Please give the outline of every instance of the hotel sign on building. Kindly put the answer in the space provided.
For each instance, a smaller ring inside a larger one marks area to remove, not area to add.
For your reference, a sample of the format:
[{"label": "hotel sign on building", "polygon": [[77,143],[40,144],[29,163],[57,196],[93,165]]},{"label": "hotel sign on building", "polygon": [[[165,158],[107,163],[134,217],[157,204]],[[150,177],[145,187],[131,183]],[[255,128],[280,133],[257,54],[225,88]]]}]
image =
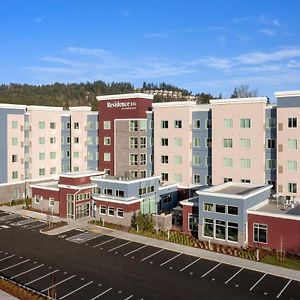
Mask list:
[{"label": "hotel sign on building", "polygon": [[105,103],[108,105],[105,107],[109,108],[113,108],[128,109],[136,109],[137,105],[137,103],[132,101],[124,102],[116,101],[114,102],[109,102]]}]

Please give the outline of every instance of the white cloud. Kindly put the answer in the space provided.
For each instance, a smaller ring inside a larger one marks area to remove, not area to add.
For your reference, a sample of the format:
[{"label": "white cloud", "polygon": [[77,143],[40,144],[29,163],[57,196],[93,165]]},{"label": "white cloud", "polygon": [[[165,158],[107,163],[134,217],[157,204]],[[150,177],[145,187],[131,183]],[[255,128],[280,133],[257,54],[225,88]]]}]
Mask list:
[{"label": "white cloud", "polygon": [[34,22],[40,23],[44,21],[44,17],[36,17],[38,18],[34,19]]},{"label": "white cloud", "polygon": [[268,36],[271,36],[272,37],[276,35],[276,32],[272,29],[268,28],[264,28],[260,30],[260,32]]},{"label": "white cloud", "polygon": [[70,53],[79,55],[96,57],[102,59],[112,59],[113,57],[109,51],[99,48],[84,48],[72,47],[68,47],[67,46],[66,51]]}]

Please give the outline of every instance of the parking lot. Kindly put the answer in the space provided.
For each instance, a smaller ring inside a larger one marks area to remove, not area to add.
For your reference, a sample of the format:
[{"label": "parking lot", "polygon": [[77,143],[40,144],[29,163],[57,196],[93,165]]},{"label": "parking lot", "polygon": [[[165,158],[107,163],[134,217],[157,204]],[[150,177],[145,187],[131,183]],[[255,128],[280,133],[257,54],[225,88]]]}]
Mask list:
[{"label": "parking lot", "polygon": [[[42,238],[60,245],[58,249],[64,248],[70,252],[70,259],[79,259],[78,264],[87,258],[87,264],[91,264],[88,257],[92,257],[95,262],[85,270],[73,264],[57,264],[49,263],[46,255],[40,255],[40,259],[33,258],[35,253],[31,255],[22,255],[13,249],[8,251],[3,248],[3,244],[0,243],[0,273],[5,276],[41,292],[47,295],[49,290],[57,291],[59,299],[169,299],[160,292],[160,296],[155,297],[143,287],[146,283],[136,282],[124,285],[122,281],[128,281],[131,275],[138,275],[147,282],[147,277],[152,279],[151,285],[157,283],[157,288],[160,288],[160,284],[165,287],[167,293],[169,289],[175,289],[174,296],[177,294],[176,290],[181,285],[192,289],[183,291],[188,299],[194,299],[196,294],[200,296],[205,292],[203,299],[214,299],[215,293],[221,293],[223,299],[280,299],[295,300],[300,298],[300,282],[214,261],[206,259],[134,242],[110,236],[76,230],[72,230],[54,237],[42,236]],[[17,235],[18,232],[24,231],[33,234],[35,238],[39,227],[32,228],[38,221],[29,221],[29,219],[13,217],[9,215],[0,214],[0,235],[10,231]],[[71,255],[72,250],[82,254],[80,258]],[[126,278],[117,278],[122,273],[127,274]],[[1,228],[3,224],[10,228]],[[102,262],[99,266],[97,262]]]}]

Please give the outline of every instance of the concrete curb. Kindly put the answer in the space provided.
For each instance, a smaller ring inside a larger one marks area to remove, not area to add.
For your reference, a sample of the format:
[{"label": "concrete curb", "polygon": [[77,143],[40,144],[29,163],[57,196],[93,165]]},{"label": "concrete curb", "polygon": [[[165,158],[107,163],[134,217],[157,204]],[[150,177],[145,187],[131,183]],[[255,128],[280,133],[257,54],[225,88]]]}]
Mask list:
[{"label": "concrete curb", "polygon": [[1,290],[0,291],[0,299],[3,300],[16,300],[19,298],[15,298],[14,296],[12,296],[9,294]]}]

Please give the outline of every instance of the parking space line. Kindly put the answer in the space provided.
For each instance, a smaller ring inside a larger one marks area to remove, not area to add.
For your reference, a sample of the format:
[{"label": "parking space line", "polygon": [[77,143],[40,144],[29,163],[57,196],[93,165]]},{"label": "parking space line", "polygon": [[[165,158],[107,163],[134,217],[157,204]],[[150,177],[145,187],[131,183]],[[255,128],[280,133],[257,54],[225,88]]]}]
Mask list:
[{"label": "parking space line", "polygon": [[143,261],[144,261],[149,258],[165,250],[166,249],[160,249],[160,250],[140,260]]},{"label": "parking space line", "polygon": [[97,299],[111,290],[113,289],[111,288],[110,288],[106,290],[95,297],[90,300],[93,300]]},{"label": "parking space line", "polygon": [[181,255],[182,255],[182,253],[178,253],[178,254],[166,261],[160,264],[160,266],[162,266],[175,259]]},{"label": "parking space line", "polygon": [[203,278],[215,269],[220,265],[221,265],[221,262],[220,262],[212,268],[204,274],[201,276]]},{"label": "parking space line", "polygon": [[63,299],[76,292],[93,283],[93,281],[91,281],[82,286],[76,289],[61,297],[59,298],[62,299]]},{"label": "parking space line", "polygon": [[227,284],[229,282],[241,272],[244,268],[242,268],[240,269],[226,281],[225,284]]},{"label": "parking space line", "polygon": [[41,291],[43,293],[53,287],[55,287],[66,281],[67,281],[75,277],[77,275],[73,275],[60,281],[59,282],[52,285],[47,288],[45,288],[45,289]]},{"label": "parking space line", "polygon": [[7,257],[0,259],[0,262],[13,257],[16,255],[14,254],[15,255],[11,255]]},{"label": "parking space line", "polygon": [[290,283],[292,280],[291,278],[279,293],[276,297],[277,298],[279,298],[284,291]]},{"label": "parking space line", "polygon": [[123,255],[126,256],[127,256],[142,249],[148,246],[149,245],[144,245],[140,247],[139,248],[125,254]]},{"label": "parking space line", "polygon": [[17,266],[25,263],[31,260],[29,259],[23,261],[8,267],[1,269],[0,272],[2,272],[8,270]]},{"label": "parking space line", "polygon": [[132,298],[133,296],[134,295],[130,295],[130,296],[124,299],[124,300],[128,300]]},{"label": "parking space line", "polygon": [[30,272],[34,270],[43,266],[45,265],[43,264],[40,265],[35,267],[31,269],[25,271],[16,275],[13,276],[9,279],[13,279],[22,275]]},{"label": "parking space line", "polygon": [[265,274],[263,274],[259,280],[248,290],[251,291],[259,284],[259,283],[267,274],[266,272]]},{"label": "parking space line", "polygon": [[29,229],[33,229],[38,227],[45,226],[45,223],[42,223],[40,224],[26,228]]},{"label": "parking space line", "polygon": [[130,241],[129,241],[125,243],[113,248],[107,251],[110,252],[114,250],[122,247],[132,242]]},{"label": "parking space line", "polygon": [[93,248],[95,248],[102,245],[117,239],[117,237],[116,237],[114,238],[113,238],[99,244],[93,246]]},{"label": "parking space line", "polygon": [[25,285],[25,286],[33,283],[46,277],[53,274],[54,273],[58,272],[59,270],[60,269],[55,269],[57,270],[48,273],[44,275],[29,282],[23,285]]},{"label": "parking space line", "polygon": [[202,258],[198,258],[186,266],[181,269],[180,270],[181,273],[183,271],[194,264],[200,260]]}]

